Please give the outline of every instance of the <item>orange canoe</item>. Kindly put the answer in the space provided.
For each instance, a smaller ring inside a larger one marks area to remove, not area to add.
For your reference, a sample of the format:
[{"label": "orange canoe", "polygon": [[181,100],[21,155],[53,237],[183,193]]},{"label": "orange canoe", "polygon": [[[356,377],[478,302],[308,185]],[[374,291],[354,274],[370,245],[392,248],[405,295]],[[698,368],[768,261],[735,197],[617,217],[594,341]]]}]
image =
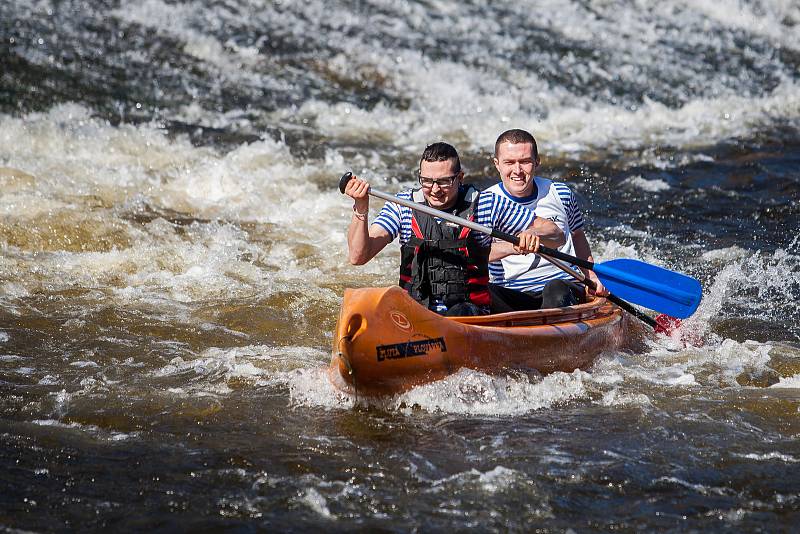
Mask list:
[{"label": "orange canoe", "polygon": [[396,394],[445,377],[464,367],[490,373],[511,369],[535,370],[543,374],[559,371],[569,372],[588,366],[600,352],[630,347],[643,331],[633,318],[603,298],[596,298],[587,303],[563,308],[518,312],[472,317],[443,317],[420,306],[399,286],[386,288],[346,289],[334,338],[332,360],[328,371],[331,382],[339,389],[360,395],[377,396]]}]

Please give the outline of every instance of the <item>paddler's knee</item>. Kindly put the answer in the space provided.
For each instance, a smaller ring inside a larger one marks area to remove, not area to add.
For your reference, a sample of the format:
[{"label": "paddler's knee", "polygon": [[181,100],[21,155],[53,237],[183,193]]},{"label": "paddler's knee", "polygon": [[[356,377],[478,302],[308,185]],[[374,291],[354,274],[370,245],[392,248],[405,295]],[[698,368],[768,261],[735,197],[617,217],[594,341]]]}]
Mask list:
[{"label": "paddler's knee", "polygon": [[444,315],[449,316],[471,316],[484,315],[486,312],[472,302],[460,302],[449,307]]},{"label": "paddler's knee", "polygon": [[565,280],[555,279],[547,282],[542,291],[542,309],[563,307],[578,304],[581,300],[581,289],[575,284]]}]

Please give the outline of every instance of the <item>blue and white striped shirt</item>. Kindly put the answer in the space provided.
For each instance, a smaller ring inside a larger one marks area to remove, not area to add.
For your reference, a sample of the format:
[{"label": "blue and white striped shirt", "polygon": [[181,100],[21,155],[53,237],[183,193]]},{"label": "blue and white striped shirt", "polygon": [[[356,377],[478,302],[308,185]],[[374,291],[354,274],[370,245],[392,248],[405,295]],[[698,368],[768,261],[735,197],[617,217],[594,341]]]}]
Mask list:
[{"label": "blue and white striped shirt", "polygon": [[[529,227],[533,223],[535,216],[534,212],[523,206],[506,198],[484,191],[479,196],[474,222],[495,229],[514,235]],[[398,238],[401,245],[406,243],[413,235],[411,224],[413,212],[411,208],[390,202],[386,202],[373,223],[379,225],[389,233],[392,239]],[[492,240],[491,236],[479,233],[475,233],[476,240],[483,246],[490,247]],[[400,199],[413,200],[413,190],[406,190],[396,194]]]},{"label": "blue and white striped shirt", "polygon": [[[536,211],[537,216],[553,221],[564,232],[566,241],[558,250],[570,255],[576,255],[571,233],[582,228],[585,222],[574,194],[566,184],[535,176],[536,191],[532,196],[522,198],[512,196],[500,182],[486,190]],[[489,264],[490,281],[508,288],[536,293],[541,291],[548,281],[554,279],[574,280],[571,276],[535,254],[527,255],[512,255]]]}]

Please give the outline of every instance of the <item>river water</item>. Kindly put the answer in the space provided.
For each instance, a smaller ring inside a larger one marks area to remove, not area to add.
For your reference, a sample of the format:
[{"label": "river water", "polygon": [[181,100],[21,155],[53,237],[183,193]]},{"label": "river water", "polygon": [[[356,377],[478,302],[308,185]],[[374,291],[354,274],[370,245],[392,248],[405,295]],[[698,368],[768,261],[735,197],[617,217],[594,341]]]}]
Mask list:
[{"label": "river water", "polygon": [[[0,528],[23,531],[192,529],[377,530],[577,531],[640,530],[791,531],[800,518],[800,144],[800,5],[790,0],[458,2],[197,0],[193,2],[0,0]],[[352,204],[335,189],[339,175],[352,169],[386,192],[409,186],[418,156],[427,143],[445,139],[459,147],[469,179],[485,187],[496,180],[490,158],[495,136],[509,127],[527,128],[539,138],[545,176],[568,181],[582,199],[596,259],[635,258],[695,276],[703,282],[704,302],[677,335],[650,338],[641,352],[603,354],[590,369],[567,374],[489,376],[470,371],[374,404],[336,392],[325,378],[332,336],[344,288],[395,284],[398,252],[394,244],[365,267],[347,265],[345,233]]]}]

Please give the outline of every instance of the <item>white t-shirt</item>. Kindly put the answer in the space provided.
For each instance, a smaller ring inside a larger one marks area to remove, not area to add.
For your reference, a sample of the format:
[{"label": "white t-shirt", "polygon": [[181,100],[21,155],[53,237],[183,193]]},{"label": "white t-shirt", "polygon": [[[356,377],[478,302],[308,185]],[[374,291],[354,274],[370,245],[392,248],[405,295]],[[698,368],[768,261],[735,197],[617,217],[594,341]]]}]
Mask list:
[{"label": "white t-shirt", "polygon": [[[553,221],[565,233],[566,243],[557,250],[575,256],[571,233],[583,227],[584,221],[574,194],[566,184],[535,176],[536,192],[528,197],[513,197],[500,182],[486,190],[494,194],[513,201],[535,211],[537,216]],[[530,254],[526,255],[512,255],[489,264],[490,282],[513,289],[531,292],[540,292],[548,281],[554,279],[574,280],[574,278],[538,255]]]}]

